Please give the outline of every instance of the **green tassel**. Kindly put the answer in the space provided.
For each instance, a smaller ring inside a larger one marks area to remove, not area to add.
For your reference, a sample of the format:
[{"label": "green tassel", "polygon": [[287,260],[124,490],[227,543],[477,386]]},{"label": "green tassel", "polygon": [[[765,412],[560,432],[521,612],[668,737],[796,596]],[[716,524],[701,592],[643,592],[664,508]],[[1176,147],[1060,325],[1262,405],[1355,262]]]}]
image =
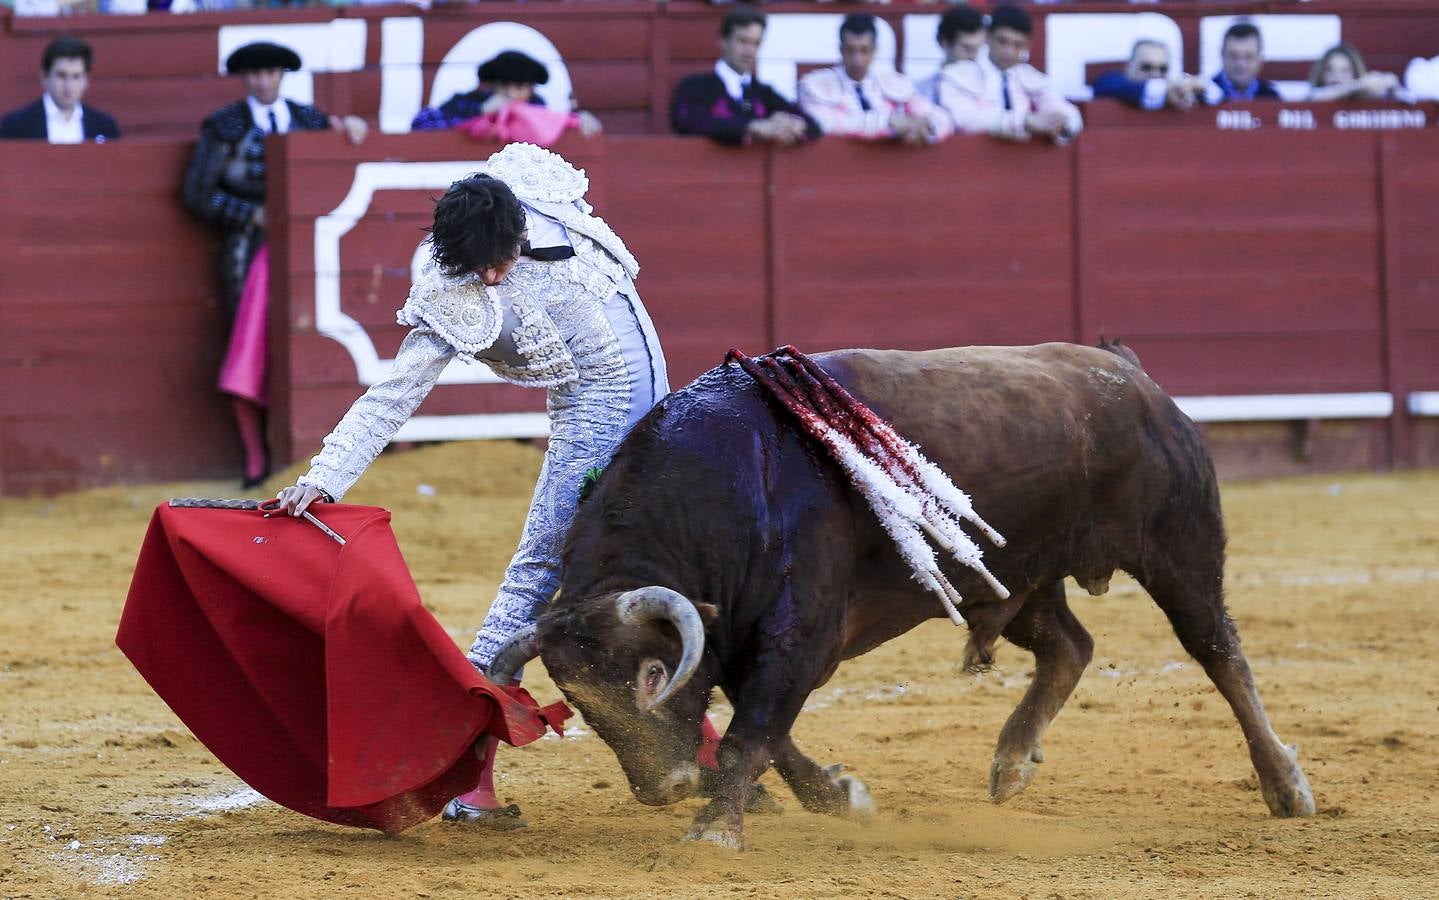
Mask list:
[{"label": "green tassel", "polygon": [[603,472],[602,467],[591,467],[583,474],[578,493],[578,502],[583,503],[592,491],[598,482]]}]

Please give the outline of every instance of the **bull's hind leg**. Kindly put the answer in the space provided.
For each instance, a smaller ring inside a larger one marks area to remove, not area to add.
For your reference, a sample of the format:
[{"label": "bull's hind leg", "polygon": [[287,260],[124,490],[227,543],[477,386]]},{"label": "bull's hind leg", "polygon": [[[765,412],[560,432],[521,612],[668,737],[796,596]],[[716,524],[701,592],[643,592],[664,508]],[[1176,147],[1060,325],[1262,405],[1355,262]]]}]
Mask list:
[{"label": "bull's hind leg", "polygon": [[1167,616],[1186,651],[1198,661],[1232,709],[1242,729],[1263,795],[1273,815],[1284,817],[1311,815],[1316,811],[1311,789],[1297,762],[1297,750],[1284,745],[1273,730],[1257,692],[1248,663],[1240,647],[1237,631],[1222,601],[1222,577],[1216,572],[1183,572],[1162,563],[1153,565],[1138,579]]},{"label": "bull's hind leg", "polygon": [[1001,633],[1007,640],[1034,653],[1036,667],[1033,679],[1023,698],[1002,729],[990,772],[990,798],[998,804],[1023,790],[1031,779],[1036,765],[1044,760],[1039,739],[1067,700],[1092,657],[1093,640],[1067,607],[1062,580],[1049,586],[1033,591]]}]

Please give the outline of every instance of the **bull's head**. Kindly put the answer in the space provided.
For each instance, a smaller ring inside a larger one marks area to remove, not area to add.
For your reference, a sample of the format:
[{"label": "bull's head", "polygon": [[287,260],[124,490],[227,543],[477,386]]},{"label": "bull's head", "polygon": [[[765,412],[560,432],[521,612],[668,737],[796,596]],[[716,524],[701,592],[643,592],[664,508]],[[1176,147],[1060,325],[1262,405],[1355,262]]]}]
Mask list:
[{"label": "bull's head", "polygon": [[578,603],[557,602],[533,628],[520,633],[498,653],[490,669],[491,679],[506,685],[524,663],[540,654],[554,682],[615,753],[637,798],[648,805],[665,805],[687,798],[698,789],[700,773],[694,761],[700,742],[700,725],[708,703],[710,679],[695,679],[704,658],[705,624],[718,613],[711,604],[697,604],[669,588],[651,586],[616,594],[606,594]]}]

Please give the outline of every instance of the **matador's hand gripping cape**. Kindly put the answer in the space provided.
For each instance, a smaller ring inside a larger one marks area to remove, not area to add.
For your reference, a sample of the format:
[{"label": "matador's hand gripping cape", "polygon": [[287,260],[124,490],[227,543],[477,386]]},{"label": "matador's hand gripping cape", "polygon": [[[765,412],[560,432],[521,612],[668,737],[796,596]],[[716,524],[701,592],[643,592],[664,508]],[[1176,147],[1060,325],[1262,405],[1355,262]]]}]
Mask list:
[{"label": "matador's hand gripping cape", "polygon": [[313,509],[345,544],[305,521],[248,509],[159,507],[151,520],[120,623],[117,644],[166,703],[217,758],[264,796],[299,813],[341,824],[396,832],[436,815],[448,799],[475,787],[481,767],[472,747],[489,734],[515,745],[530,743],[570,714],[562,703],[542,709],[520,688],[500,688],[480,675],[422,603],[389,526],[389,512],[373,507],[329,503]]}]

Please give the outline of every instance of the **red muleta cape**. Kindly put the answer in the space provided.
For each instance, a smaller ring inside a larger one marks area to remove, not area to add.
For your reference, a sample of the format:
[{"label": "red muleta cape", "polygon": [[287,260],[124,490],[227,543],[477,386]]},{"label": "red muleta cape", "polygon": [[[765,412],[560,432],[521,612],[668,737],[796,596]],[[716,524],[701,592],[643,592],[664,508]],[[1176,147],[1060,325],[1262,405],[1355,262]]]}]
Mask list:
[{"label": "red muleta cape", "polygon": [[382,508],[340,504],[315,505],[311,511],[348,541],[343,547],[308,521],[251,510],[174,508],[162,504],[151,518],[115,641],[153,688],[210,751],[259,793],[293,810],[328,822],[395,832],[428,820],[452,797],[475,787],[481,766],[471,747],[482,736],[493,735],[516,746],[534,741],[571,714],[562,702],[541,709],[522,688],[499,688],[477,672],[421,601],[389,526],[390,513]]}]

